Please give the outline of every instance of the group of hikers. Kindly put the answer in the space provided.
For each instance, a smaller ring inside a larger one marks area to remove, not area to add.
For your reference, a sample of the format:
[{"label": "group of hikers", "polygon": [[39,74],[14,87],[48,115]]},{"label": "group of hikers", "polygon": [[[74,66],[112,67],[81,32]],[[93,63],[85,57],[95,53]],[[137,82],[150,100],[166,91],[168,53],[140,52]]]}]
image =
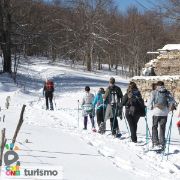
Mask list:
[{"label": "group of hikers", "polygon": [[[176,102],[170,92],[164,87],[164,82],[160,81],[153,85],[153,90],[152,88],[151,96],[147,103],[147,107],[135,82],[130,82],[127,89],[126,93],[123,95],[120,87],[115,84],[115,80],[112,76],[109,81],[109,85],[107,89],[100,88],[98,92],[95,96],[90,92],[90,87],[88,86],[85,87],[85,94],[82,101],[82,105],[84,120],[84,129],[88,129],[87,128],[88,115],[90,119],[92,124],[92,130],[95,131],[95,125],[94,118],[96,113],[97,118],[98,132],[103,134],[106,130],[106,123],[107,119],[110,119],[110,124],[112,135],[116,137],[120,137],[121,135],[118,123],[117,117],[121,118],[126,118],[129,125],[131,137],[132,142],[137,143],[137,125],[140,117],[145,117],[147,112],[147,108],[151,109],[153,114],[152,127],[152,142],[153,146],[159,146],[163,150],[165,147],[165,133],[167,120],[169,112],[174,110],[176,106]],[[158,135],[158,124],[160,127],[159,137]],[[123,110],[123,106],[125,106],[125,115]]]},{"label": "group of hikers", "polygon": [[[176,103],[171,93],[166,89],[163,81],[159,81],[155,84],[152,84],[152,90],[151,95],[146,106],[138,87],[135,82],[131,81],[128,86],[126,93],[123,95],[121,88],[117,86],[115,82],[115,78],[111,77],[109,81],[109,85],[105,91],[101,86],[98,92],[95,96],[90,91],[90,87],[88,86],[85,87],[85,93],[82,99],[82,103],[81,103],[84,120],[84,130],[87,130],[88,118],[89,117],[91,121],[93,131],[96,131],[94,118],[96,114],[97,120],[98,132],[102,134],[106,132],[106,121],[110,118],[110,125],[111,131],[113,136],[117,137],[121,137],[117,116],[122,120],[124,118],[126,119],[129,125],[131,137],[132,142],[137,143],[137,125],[140,117],[145,117],[147,112],[148,108],[152,110],[153,115],[152,124],[152,142],[153,146],[160,146],[163,150],[165,147],[165,133],[167,120],[169,112],[174,110],[176,106]],[[54,85],[52,81],[47,80],[44,85],[43,93],[46,99],[46,109],[53,110],[53,101],[52,103],[54,89]],[[158,135],[158,124],[160,129],[159,136]],[[123,106],[125,106],[125,114],[123,111]]]}]

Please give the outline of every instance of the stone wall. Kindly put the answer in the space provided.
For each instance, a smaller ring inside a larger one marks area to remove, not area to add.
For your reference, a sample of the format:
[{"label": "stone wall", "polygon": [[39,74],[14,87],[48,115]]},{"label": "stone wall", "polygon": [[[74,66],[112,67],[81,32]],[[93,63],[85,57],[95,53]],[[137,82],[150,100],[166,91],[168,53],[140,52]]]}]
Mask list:
[{"label": "stone wall", "polygon": [[153,65],[155,73],[157,76],[168,75],[180,75],[180,51],[173,51],[171,52],[165,52],[162,54],[161,54],[155,59],[146,64],[145,65],[146,69],[147,68]]},{"label": "stone wall", "polygon": [[133,77],[132,81],[134,81],[137,85],[142,94],[143,98],[146,100],[148,100],[150,96],[150,92],[152,91],[152,83],[156,83],[158,81],[163,81],[165,83],[165,87],[172,93],[175,98],[177,102],[180,102],[180,75],[178,76],[152,76],[148,77],[140,76]]}]

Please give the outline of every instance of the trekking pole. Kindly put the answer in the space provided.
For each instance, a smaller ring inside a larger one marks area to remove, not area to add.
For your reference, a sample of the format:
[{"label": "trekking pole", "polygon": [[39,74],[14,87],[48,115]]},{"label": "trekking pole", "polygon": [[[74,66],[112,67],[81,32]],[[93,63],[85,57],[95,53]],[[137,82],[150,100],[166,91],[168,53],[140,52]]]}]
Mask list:
[{"label": "trekking pole", "polygon": [[116,116],[117,110],[117,102],[114,110],[114,104],[113,106],[113,110],[112,108],[113,114],[113,121],[112,132],[113,134],[114,129]]},{"label": "trekking pole", "polygon": [[125,120],[126,127],[128,132],[130,138],[130,131],[128,127],[127,120],[123,111],[122,110],[123,117]]},{"label": "trekking pole", "polygon": [[106,128],[105,115],[105,109],[104,98],[103,100],[103,123],[102,121],[104,130],[103,134],[104,133],[106,132]]},{"label": "trekking pole", "polygon": [[149,136],[152,141],[152,138],[148,124],[147,117],[147,107],[145,110],[145,115],[146,129],[146,144],[150,143],[149,142]]},{"label": "trekking pole", "polygon": [[[168,161],[169,149],[171,138],[171,134],[172,126],[173,114],[173,110],[172,112],[171,119],[169,127],[166,141],[165,146],[165,148],[166,150],[166,144],[167,146],[167,159]],[[163,155],[165,155],[165,149],[164,152]],[[162,157],[162,159],[163,159],[163,158]]]},{"label": "trekking pole", "polygon": [[168,159],[169,154],[169,150],[171,139],[171,134],[172,130],[171,132],[172,128],[172,124],[173,112],[172,113],[170,125],[169,129],[170,127],[169,132],[168,146],[167,157],[167,161]]},{"label": "trekking pole", "polygon": [[53,100],[54,98],[54,103],[56,110],[57,110],[55,98],[55,95],[54,97]]},{"label": "trekking pole", "polygon": [[[172,123],[173,113],[172,113],[170,124],[168,130],[167,136],[165,142],[165,148],[162,155],[162,161],[164,156],[165,156],[166,147],[170,142],[169,143],[170,139],[170,137],[171,131],[170,133],[172,124],[171,123]],[[169,147],[168,146],[168,148],[169,148]],[[167,154],[167,156],[168,156],[168,155]]]},{"label": "trekking pole", "polygon": [[79,127],[79,99],[78,101],[78,129]]},{"label": "trekking pole", "polygon": [[149,139],[148,134],[148,128],[147,119],[145,115],[146,127],[146,144],[150,143],[147,141],[149,140],[148,137]]},{"label": "trekking pole", "polygon": [[148,124],[147,120],[147,116],[145,116],[146,128],[146,141],[147,145],[149,142],[148,141],[150,136],[151,141],[152,139],[152,138]]}]

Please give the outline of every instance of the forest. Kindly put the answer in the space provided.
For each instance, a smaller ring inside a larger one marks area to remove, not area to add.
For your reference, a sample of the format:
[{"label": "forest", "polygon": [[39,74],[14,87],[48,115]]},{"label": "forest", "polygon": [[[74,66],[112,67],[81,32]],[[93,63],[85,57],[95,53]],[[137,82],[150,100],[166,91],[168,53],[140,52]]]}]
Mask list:
[{"label": "forest", "polygon": [[102,64],[109,64],[109,70],[121,67],[121,75],[127,72],[129,77],[136,75],[140,75],[141,71],[145,63],[158,55],[148,55],[147,51],[155,51],[167,44],[174,44],[180,42],[180,0],[161,0],[151,9],[145,7],[144,11],[140,10],[135,6],[129,6],[124,13],[113,0],[69,0],[65,1],[57,0],[48,1],[38,0],[0,0],[0,55],[3,55],[3,72],[13,73],[17,71],[17,64],[20,57],[26,58],[29,56],[46,57],[52,59],[52,61],[70,60],[74,64],[81,62],[85,66],[87,71],[102,70]]}]

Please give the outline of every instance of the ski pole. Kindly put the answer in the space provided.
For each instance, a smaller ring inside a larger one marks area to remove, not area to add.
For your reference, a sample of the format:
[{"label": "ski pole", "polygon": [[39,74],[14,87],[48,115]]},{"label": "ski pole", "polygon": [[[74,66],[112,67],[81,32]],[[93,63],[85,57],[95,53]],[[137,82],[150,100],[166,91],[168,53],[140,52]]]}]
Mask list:
[{"label": "ski pole", "polygon": [[[112,108],[113,114],[113,121],[112,132],[113,134],[114,129],[116,116],[117,110],[117,102],[114,106],[113,104],[113,110]],[[115,105],[115,109],[114,107]]]},{"label": "ski pole", "polygon": [[167,159],[168,161],[169,149],[171,140],[171,136],[172,124],[173,112],[172,113],[170,125],[169,129],[170,128],[169,132],[170,130],[168,142],[168,146]]},{"label": "ski pole", "polygon": [[102,121],[104,130],[103,134],[104,132],[105,134],[106,128],[105,115],[105,109],[104,98],[103,101],[103,123]]},{"label": "ski pole", "polygon": [[125,120],[126,127],[128,132],[130,138],[130,131],[128,127],[127,120],[123,111],[122,110],[123,117]]},{"label": "ski pole", "polygon": [[150,143],[149,142],[149,136],[152,141],[152,138],[148,124],[147,117],[147,108],[145,108],[145,115],[146,129],[146,144]]},{"label": "ski pole", "polygon": [[147,119],[145,115],[146,127],[146,144],[148,144],[148,139],[149,141],[148,137],[149,139],[148,134],[148,128]]},{"label": "ski pole", "polygon": [[54,99],[55,110],[56,109],[57,110],[56,106],[55,95],[53,99]]},{"label": "ski pole", "polygon": [[[167,159],[168,161],[169,149],[171,138],[171,134],[172,126],[173,112],[172,110],[172,112],[171,119],[168,131],[167,138],[165,144],[165,148],[166,150],[166,144],[168,146],[167,149]],[[164,151],[163,155],[165,155],[165,149]]]},{"label": "ski pole", "polygon": [[148,141],[150,136],[151,141],[152,139],[152,138],[148,124],[147,120],[147,116],[145,116],[146,128],[146,141],[147,145],[149,142]]}]

